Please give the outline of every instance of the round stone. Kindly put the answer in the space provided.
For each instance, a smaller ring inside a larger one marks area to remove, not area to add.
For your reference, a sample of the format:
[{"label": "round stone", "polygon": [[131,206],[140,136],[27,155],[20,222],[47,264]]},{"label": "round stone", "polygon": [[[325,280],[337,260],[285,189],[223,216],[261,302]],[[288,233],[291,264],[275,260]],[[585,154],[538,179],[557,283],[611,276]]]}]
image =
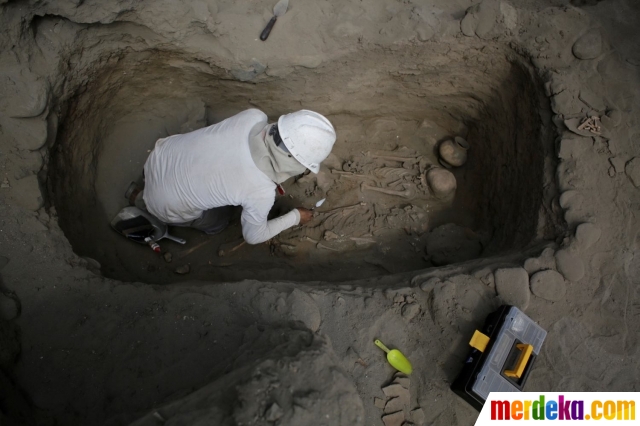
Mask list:
[{"label": "round stone", "polygon": [[576,240],[581,247],[585,249],[590,247],[594,245],[600,238],[601,234],[601,230],[593,224],[589,223],[582,223],[576,228],[576,232],[575,234]]},{"label": "round stone", "polygon": [[585,60],[588,59],[593,59],[599,56],[602,50],[602,37],[599,29],[592,29],[577,40],[572,49],[573,54],[579,59]]},{"label": "round stone", "polygon": [[436,167],[427,171],[426,176],[427,182],[430,190],[436,198],[447,198],[455,192],[457,185],[455,177],[451,172],[442,168]]},{"label": "round stone", "polygon": [[543,251],[538,257],[530,258],[527,259],[524,264],[524,269],[528,272],[526,273],[532,274],[541,270],[551,269],[555,269],[555,258],[554,256],[555,252],[553,248],[547,246]]},{"label": "round stone", "polygon": [[566,210],[572,207],[574,208],[578,207],[582,204],[583,198],[581,194],[574,190],[569,190],[562,193],[559,198],[559,203],[562,208]]},{"label": "round stone", "polygon": [[575,282],[580,280],[584,275],[584,264],[577,256],[565,249],[559,251],[555,254],[558,271],[568,280]]},{"label": "round stone", "polygon": [[566,287],[564,277],[554,270],[546,270],[535,273],[530,280],[530,284],[531,292],[538,297],[551,301],[558,301],[563,299],[566,293]]},{"label": "round stone", "polygon": [[425,292],[428,292],[432,290],[435,286],[437,284],[441,282],[440,278],[436,277],[431,277],[420,285],[421,290]]}]

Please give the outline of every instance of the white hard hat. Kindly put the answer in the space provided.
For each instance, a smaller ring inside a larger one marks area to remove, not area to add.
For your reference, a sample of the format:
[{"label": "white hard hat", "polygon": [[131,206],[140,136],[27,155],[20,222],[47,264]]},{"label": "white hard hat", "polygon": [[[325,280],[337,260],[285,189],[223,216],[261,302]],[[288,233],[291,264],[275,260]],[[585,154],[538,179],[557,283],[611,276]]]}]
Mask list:
[{"label": "white hard hat", "polygon": [[314,173],[318,173],[320,167],[320,163],[327,158],[331,151],[336,139],[336,134],[334,128],[328,119],[319,113],[307,110],[301,110],[299,111],[281,116],[278,121],[278,131],[286,147],[296,160],[309,169]]}]

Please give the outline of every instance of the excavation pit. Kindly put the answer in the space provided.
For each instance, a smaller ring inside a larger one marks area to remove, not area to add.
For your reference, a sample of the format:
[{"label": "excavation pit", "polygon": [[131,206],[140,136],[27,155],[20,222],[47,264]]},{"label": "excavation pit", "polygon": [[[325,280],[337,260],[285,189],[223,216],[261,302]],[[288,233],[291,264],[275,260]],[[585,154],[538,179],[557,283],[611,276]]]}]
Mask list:
[{"label": "excavation pit", "polygon": [[[95,65],[90,82],[69,101],[49,168],[51,199],[59,214],[61,226],[77,254],[99,261],[103,275],[120,280],[164,283],[185,280],[175,269],[186,264],[190,265],[189,279],[224,282],[246,279],[308,281],[346,281],[427,268],[519,250],[549,236],[550,222],[543,200],[543,186],[552,179],[545,175],[545,158],[551,158],[554,136],[548,125],[548,106],[540,80],[525,59],[502,45],[476,45],[471,41],[454,45],[434,44],[365,51],[315,68],[298,67],[272,70],[257,63],[230,73],[192,58],[156,51],[120,54]],[[112,218],[126,203],[123,194],[130,180],[140,180],[143,164],[157,139],[212,124],[250,107],[262,109],[273,122],[281,114],[304,108],[321,112],[333,122],[339,139],[319,175],[305,175],[286,183],[287,195],[276,198],[274,216],[295,206],[312,207],[317,200],[327,198],[312,223],[285,231],[268,244],[245,246],[219,257],[219,247],[242,236],[238,220],[220,235],[210,237],[191,229],[173,228],[173,234],[189,240],[186,246],[163,240],[162,249],[171,253],[171,263],[144,246],[131,243],[108,227]],[[460,135],[470,143],[467,163],[453,170],[458,186],[453,199],[438,200],[426,189],[421,175],[430,167],[440,167],[437,152],[440,142]],[[398,191],[399,195],[382,194],[371,187]]]}]

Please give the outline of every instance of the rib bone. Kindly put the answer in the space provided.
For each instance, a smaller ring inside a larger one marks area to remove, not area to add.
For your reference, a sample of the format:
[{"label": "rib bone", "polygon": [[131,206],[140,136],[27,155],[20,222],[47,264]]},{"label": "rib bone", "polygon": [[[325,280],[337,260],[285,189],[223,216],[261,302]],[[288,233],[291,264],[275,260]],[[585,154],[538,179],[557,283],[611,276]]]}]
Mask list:
[{"label": "rib bone", "polygon": [[356,204],[347,206],[340,207],[324,211],[318,212],[316,213],[321,214],[327,214],[334,213],[340,211],[344,211],[353,209],[367,205],[366,202],[361,202]]},{"label": "rib bone", "polygon": [[342,171],[334,169],[331,169],[331,173],[336,174],[343,176],[347,178],[354,178],[367,179],[371,180],[375,182],[376,180],[374,177],[366,175],[356,173],[352,172]]},{"label": "rib bone", "polygon": [[408,185],[402,185],[405,189],[402,191],[388,189],[371,186],[364,183],[361,183],[361,191],[368,190],[375,191],[389,195],[398,196],[405,198],[413,198],[415,195],[415,190],[412,185],[406,186]]}]

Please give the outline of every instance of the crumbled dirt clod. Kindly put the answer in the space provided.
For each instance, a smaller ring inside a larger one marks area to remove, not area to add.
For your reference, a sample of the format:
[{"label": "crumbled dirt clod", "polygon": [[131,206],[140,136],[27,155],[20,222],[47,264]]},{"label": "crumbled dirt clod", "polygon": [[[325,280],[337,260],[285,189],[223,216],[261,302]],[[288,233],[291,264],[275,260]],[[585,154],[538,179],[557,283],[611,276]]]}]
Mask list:
[{"label": "crumbled dirt clod", "polygon": [[585,273],[584,264],[581,259],[567,249],[563,249],[555,253],[556,262],[558,270],[567,280],[575,282],[581,280]]},{"label": "crumbled dirt clod", "polygon": [[392,384],[382,388],[382,389],[386,396],[391,397],[396,397],[400,398],[400,400],[404,405],[408,405],[410,400],[410,391],[399,384]]},{"label": "crumbled dirt clod", "polygon": [[421,309],[419,304],[415,303],[406,303],[402,308],[401,313],[403,318],[404,318],[408,321],[412,320],[415,316],[419,314]]},{"label": "crumbled dirt clod", "polygon": [[425,416],[424,412],[422,408],[418,408],[411,411],[411,419],[417,426],[421,426],[423,425],[425,420]]},{"label": "crumbled dirt clod", "polygon": [[402,426],[403,423],[405,419],[405,416],[403,411],[398,411],[398,412],[391,414],[386,415],[382,417],[382,420],[385,426]]},{"label": "crumbled dirt clod", "polygon": [[495,271],[496,290],[501,299],[507,304],[513,305],[525,311],[529,304],[530,297],[529,282],[529,277],[525,269],[521,268],[500,268]]},{"label": "crumbled dirt clod", "polygon": [[405,407],[405,400],[399,397],[393,397],[395,398],[390,398],[386,403],[384,409],[384,413],[394,413],[403,410]]},{"label": "crumbled dirt clod", "polygon": [[265,413],[265,419],[270,422],[274,422],[281,418],[282,417],[284,413],[282,409],[277,403],[273,403],[267,410]]},{"label": "crumbled dirt clod", "polygon": [[566,291],[566,287],[564,277],[558,272],[551,270],[538,271],[531,277],[530,282],[531,292],[537,296],[550,301],[558,301],[564,298]]},{"label": "crumbled dirt clod", "polygon": [[405,375],[401,373],[396,373],[395,377],[394,378],[393,383],[398,384],[405,388],[406,389],[410,389],[410,378]]},{"label": "crumbled dirt clod", "polygon": [[175,269],[175,273],[182,275],[188,274],[190,271],[190,266],[188,265],[183,265],[181,266],[180,266]]}]

